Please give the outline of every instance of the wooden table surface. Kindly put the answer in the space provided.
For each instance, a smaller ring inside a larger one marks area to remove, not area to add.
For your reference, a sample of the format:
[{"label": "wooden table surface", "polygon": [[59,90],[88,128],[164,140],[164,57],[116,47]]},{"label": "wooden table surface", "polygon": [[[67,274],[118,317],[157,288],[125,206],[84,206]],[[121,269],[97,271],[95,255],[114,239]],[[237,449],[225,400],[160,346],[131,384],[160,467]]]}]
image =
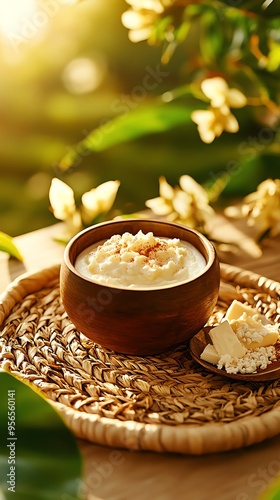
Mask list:
[{"label": "wooden table surface", "polygon": [[[276,474],[280,474],[280,433],[279,436],[256,445],[238,450],[202,456],[184,456],[173,454],[159,454],[152,452],[139,452],[114,449],[79,440],[79,444],[84,460],[84,489],[87,494],[87,500],[205,500],[211,498],[218,500],[257,500],[260,494],[273,479]],[[224,262],[248,269],[280,282],[280,237],[265,242],[262,255],[257,257],[248,231],[244,223],[230,223],[221,215],[213,219],[213,229],[216,237],[240,243],[241,249],[229,252],[220,252],[220,259]],[[54,241],[53,237],[59,234],[61,228],[59,224],[15,238],[16,242],[24,257],[24,264],[20,263],[0,252],[0,292],[16,277],[27,271],[35,271],[61,262],[63,255],[63,247]]]}]

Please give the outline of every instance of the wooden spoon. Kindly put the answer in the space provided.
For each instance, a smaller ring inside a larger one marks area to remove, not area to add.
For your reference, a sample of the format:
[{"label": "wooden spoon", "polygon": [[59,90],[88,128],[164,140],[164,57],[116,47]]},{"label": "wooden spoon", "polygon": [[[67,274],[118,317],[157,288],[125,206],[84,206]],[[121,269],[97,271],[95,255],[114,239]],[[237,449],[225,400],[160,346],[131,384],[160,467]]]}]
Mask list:
[{"label": "wooden spoon", "polygon": [[237,373],[238,374],[227,373],[225,369],[218,369],[217,366],[207,362],[201,359],[200,356],[205,347],[209,343],[211,343],[210,338],[208,332],[213,327],[205,327],[193,337],[190,341],[190,352],[193,359],[207,370],[217,374],[218,375],[237,380],[240,380],[246,382],[264,382],[278,379],[280,376],[280,354],[278,350],[276,350],[277,356],[277,361],[270,363],[266,369],[260,370],[254,373],[249,374],[245,374]]}]

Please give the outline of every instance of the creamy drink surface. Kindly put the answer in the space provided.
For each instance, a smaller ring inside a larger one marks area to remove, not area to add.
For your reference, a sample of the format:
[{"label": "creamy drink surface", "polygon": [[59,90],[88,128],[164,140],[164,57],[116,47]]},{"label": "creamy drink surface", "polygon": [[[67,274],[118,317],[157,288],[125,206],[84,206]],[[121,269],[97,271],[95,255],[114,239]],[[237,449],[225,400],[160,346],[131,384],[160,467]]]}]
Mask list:
[{"label": "creamy drink surface", "polygon": [[140,230],[135,236],[127,232],[122,235],[114,235],[110,239],[102,241],[87,248],[76,258],[75,267],[78,272],[88,278],[100,284],[133,288],[141,288],[160,287],[191,279],[200,274],[206,265],[205,257],[191,244],[176,238],[172,239],[163,237],[154,236],[152,232],[145,234]]}]

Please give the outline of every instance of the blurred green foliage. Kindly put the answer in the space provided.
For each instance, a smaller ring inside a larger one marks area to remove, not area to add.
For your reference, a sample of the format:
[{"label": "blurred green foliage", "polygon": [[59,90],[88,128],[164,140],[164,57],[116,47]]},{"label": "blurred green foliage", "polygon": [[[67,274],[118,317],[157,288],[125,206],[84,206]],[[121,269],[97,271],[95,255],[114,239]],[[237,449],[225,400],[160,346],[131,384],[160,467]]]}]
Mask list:
[{"label": "blurred green foliage", "polygon": [[7,373],[0,371],[0,394],[1,398],[0,417],[1,442],[0,455],[1,474],[0,479],[0,495],[3,500],[13,499],[20,500],[56,500],[60,498],[78,499],[83,486],[81,477],[82,473],[82,461],[75,438],[49,403],[40,395],[26,384]]},{"label": "blurred green foliage", "polygon": [[279,474],[277,474],[274,478],[266,487],[259,497],[259,500],[280,500],[280,481]]},{"label": "blurred green foliage", "polygon": [[[190,117],[192,109],[205,109],[198,83],[205,75],[221,73],[226,75],[252,98],[264,97],[279,105],[279,67],[280,61],[279,40],[280,12],[276,2],[271,2],[267,9],[261,8],[264,2],[240,1],[187,2],[187,9],[183,8],[185,2],[177,2],[154,23],[149,45],[144,41],[135,45],[128,39],[128,30],[122,25],[121,16],[129,8],[124,0],[86,0],[67,5],[59,0],[40,0],[33,12],[20,18],[17,29],[4,30],[0,42],[0,63],[1,73],[0,96],[0,229],[14,236],[53,223],[55,219],[49,210],[48,191],[52,177],[59,177],[73,187],[77,196],[106,180],[119,179],[121,183],[113,215],[119,212],[129,213],[144,208],[146,199],[158,194],[158,177],[163,174],[172,185],[177,184],[180,175],[189,174],[201,183],[210,184],[221,174],[229,181],[222,197],[242,196],[255,189],[258,183],[266,177],[279,177],[279,129],[275,111],[264,105],[246,107],[235,112],[241,128],[237,134],[225,133],[211,144],[203,144]],[[257,57],[258,51],[265,57],[262,62]],[[91,138],[91,147],[87,148],[88,134]],[[72,168],[66,169],[75,157]],[[260,40],[251,37],[258,33]]]},{"label": "blurred green foliage", "polygon": [[21,261],[24,259],[14,243],[12,238],[8,235],[0,231],[0,251],[5,252],[12,256]]}]

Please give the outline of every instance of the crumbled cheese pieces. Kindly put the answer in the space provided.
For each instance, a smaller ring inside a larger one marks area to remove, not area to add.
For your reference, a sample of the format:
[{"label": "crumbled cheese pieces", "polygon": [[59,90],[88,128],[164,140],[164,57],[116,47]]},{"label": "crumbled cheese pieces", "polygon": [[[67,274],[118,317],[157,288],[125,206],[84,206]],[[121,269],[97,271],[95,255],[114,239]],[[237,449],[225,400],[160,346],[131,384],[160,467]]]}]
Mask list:
[{"label": "crumbled cheese pieces", "polygon": [[241,373],[246,374],[255,372],[259,369],[265,369],[269,364],[277,359],[276,350],[274,346],[279,338],[279,333],[277,327],[269,323],[264,316],[258,314],[257,310],[245,305],[234,299],[225,316],[225,321],[216,327],[210,330],[209,335],[213,343],[207,345],[201,355],[201,359],[216,365],[220,369],[224,368],[226,372],[232,374]]},{"label": "crumbled cheese pieces", "polygon": [[274,325],[263,325],[259,320],[257,315],[251,316],[244,312],[240,318],[231,321],[230,324],[232,328],[243,345],[249,349],[255,349],[259,347],[265,347],[273,345],[277,342],[279,335],[278,331]]},{"label": "crumbled cheese pieces", "polygon": [[274,346],[270,346],[268,347],[260,347],[254,350],[248,350],[242,358],[232,357],[228,354],[224,354],[220,359],[217,365],[219,369],[225,368],[226,372],[232,374],[241,373],[245,374],[252,373],[256,372],[258,368],[261,369],[265,369],[271,362],[276,360],[276,351]]},{"label": "crumbled cheese pieces", "polygon": [[257,310],[234,299],[227,311],[225,317],[226,320],[230,321],[235,320],[240,318],[244,312],[251,316],[258,314]]}]

